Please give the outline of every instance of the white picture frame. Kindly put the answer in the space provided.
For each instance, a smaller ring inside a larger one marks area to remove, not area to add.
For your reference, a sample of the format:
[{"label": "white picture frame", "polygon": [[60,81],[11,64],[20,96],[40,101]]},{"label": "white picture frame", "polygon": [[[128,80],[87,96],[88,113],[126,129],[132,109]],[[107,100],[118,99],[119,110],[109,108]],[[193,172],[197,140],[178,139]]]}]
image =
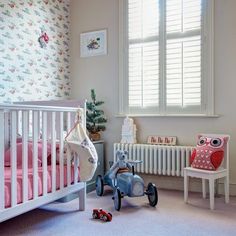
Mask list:
[{"label": "white picture frame", "polygon": [[83,33],[80,34],[80,57],[84,58],[89,57],[99,56],[103,55],[107,55],[107,30],[105,29],[103,30],[101,30]]}]

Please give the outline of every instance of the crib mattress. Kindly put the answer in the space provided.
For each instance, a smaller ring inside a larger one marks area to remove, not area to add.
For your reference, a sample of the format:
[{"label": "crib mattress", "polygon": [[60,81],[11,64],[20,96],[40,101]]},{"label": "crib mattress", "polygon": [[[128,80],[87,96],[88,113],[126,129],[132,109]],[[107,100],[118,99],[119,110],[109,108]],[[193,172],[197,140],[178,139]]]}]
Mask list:
[{"label": "crib mattress", "polygon": [[[5,167],[5,174],[4,172],[5,178],[5,208],[11,207],[11,167]],[[23,182],[22,169],[17,169],[17,204],[22,203],[23,199]],[[28,198],[29,200],[33,199],[33,169],[31,168],[29,169],[28,170]],[[43,191],[43,168],[39,166],[38,171],[38,195],[42,197]],[[47,189],[49,194],[52,190],[52,168],[51,166],[47,166]],[[60,189],[60,169],[59,165],[56,165],[56,190]],[[64,166],[64,186],[67,186],[67,166]],[[71,181],[69,182],[73,183],[74,181],[74,168],[72,165],[71,170]],[[79,180],[79,175],[78,177],[78,182]]]}]

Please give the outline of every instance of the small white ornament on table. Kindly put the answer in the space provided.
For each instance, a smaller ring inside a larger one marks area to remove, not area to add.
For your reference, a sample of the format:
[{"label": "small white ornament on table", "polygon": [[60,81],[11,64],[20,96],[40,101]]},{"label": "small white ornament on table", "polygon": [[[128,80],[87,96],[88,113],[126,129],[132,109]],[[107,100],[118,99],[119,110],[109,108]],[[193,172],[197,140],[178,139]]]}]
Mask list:
[{"label": "small white ornament on table", "polygon": [[130,118],[127,116],[124,120],[124,122],[122,126],[122,136],[121,143],[137,143],[136,137],[136,133],[137,129],[132,118]]}]

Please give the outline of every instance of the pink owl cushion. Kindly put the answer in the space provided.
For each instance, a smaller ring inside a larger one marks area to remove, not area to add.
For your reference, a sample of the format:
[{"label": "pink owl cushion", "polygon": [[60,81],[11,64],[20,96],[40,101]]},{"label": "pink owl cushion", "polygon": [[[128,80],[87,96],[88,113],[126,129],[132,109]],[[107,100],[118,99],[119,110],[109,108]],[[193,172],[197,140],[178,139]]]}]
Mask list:
[{"label": "pink owl cushion", "polygon": [[224,148],[228,141],[228,138],[224,137],[213,137],[199,136],[197,146],[192,153],[190,163],[191,163],[191,167],[200,169],[211,170],[217,170],[221,164],[223,160],[224,156]]}]

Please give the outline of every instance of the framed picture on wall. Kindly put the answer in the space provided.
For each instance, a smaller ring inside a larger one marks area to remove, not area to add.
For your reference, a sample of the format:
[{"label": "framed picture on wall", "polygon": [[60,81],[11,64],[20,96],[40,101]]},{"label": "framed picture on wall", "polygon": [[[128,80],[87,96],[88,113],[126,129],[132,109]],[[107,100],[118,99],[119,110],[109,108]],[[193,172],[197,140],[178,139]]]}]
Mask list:
[{"label": "framed picture on wall", "polygon": [[96,31],[83,33],[80,34],[80,57],[90,57],[102,55],[106,55],[107,53],[107,30],[98,30],[100,31]]}]

